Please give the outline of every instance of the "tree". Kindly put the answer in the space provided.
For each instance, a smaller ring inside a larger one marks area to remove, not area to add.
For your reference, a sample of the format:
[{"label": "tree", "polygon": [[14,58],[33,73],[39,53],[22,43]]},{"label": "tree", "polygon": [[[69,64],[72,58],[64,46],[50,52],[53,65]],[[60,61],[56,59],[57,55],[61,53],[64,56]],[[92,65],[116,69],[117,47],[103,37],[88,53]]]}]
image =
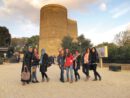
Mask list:
[{"label": "tree", "polygon": [[1,27],[0,25],[0,47],[9,47],[11,40],[11,34],[10,36],[9,32],[8,28],[4,27]]},{"label": "tree", "polygon": [[130,45],[128,44],[127,44],[123,46],[119,46],[113,43],[110,43],[107,42],[100,44],[95,47],[100,47],[106,45],[104,46],[108,46],[108,58],[103,58],[104,62],[107,63],[130,63],[130,51],[129,53],[130,49]]},{"label": "tree", "polygon": [[62,40],[61,46],[63,47],[61,48],[67,49],[67,47],[70,51],[72,48],[73,38],[72,38],[69,36],[65,36]]},{"label": "tree", "polygon": [[86,49],[87,48],[89,48],[93,46],[93,45],[90,40],[85,38],[84,35],[80,35],[78,38],[77,37],[78,43],[80,47],[80,51],[83,53]]},{"label": "tree", "polygon": [[28,45],[34,47],[39,46],[39,36],[38,35],[36,35],[34,36],[30,37],[32,38],[28,38],[27,43]]},{"label": "tree", "polygon": [[126,35],[128,31],[122,31],[124,32],[120,32],[117,34],[116,35],[114,39],[116,44],[120,46],[124,46],[127,42],[127,35]]},{"label": "tree", "polygon": [[78,41],[74,41],[72,40],[74,39],[69,36],[64,37],[61,44],[62,48],[66,49],[67,48],[72,52],[76,50],[80,51],[82,53],[87,49],[85,48],[92,47],[91,41],[90,40],[85,38],[84,35],[82,35],[78,37],[77,40]]},{"label": "tree", "polygon": [[12,38],[11,41],[11,47],[14,47],[15,51],[20,51],[21,49],[22,48],[26,45],[28,38],[24,37],[20,38]]}]

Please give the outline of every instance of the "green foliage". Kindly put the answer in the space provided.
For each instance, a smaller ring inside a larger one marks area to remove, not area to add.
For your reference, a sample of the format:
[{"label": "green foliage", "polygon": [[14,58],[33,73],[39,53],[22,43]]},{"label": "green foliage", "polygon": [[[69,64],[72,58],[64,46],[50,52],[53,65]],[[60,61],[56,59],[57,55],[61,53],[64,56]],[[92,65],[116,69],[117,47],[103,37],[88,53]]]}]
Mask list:
[{"label": "green foliage", "polygon": [[87,49],[85,48],[92,47],[91,41],[90,40],[85,38],[84,35],[82,35],[78,37],[76,41],[74,41],[72,40],[74,39],[69,36],[64,37],[61,44],[62,48],[66,49],[67,48],[72,52],[74,52],[76,50],[80,51],[82,53]]},{"label": "green foliage", "polygon": [[20,38],[12,38],[11,46],[15,48],[15,51],[28,50],[26,49],[30,46],[34,47],[38,46],[39,42],[39,36],[37,35],[35,36],[33,36],[29,38],[24,37]]},{"label": "green foliage", "polygon": [[1,27],[0,25],[0,47],[8,47],[10,44],[11,40],[11,36],[10,36],[8,28],[4,27]]},{"label": "green foliage", "polygon": [[14,50],[17,51],[21,51],[22,49],[27,43],[28,38],[23,37],[21,38],[12,38],[11,41],[11,47],[14,47]]},{"label": "green foliage", "polygon": [[80,35],[77,39],[78,41],[78,45],[79,43],[81,53],[84,53],[88,47],[89,48],[93,46],[93,45],[90,40],[85,38],[84,35]]},{"label": "green foliage", "polygon": [[32,36],[31,38],[28,38],[27,43],[29,46],[35,47],[39,45],[39,36],[38,35],[34,35],[36,36]]},{"label": "green foliage", "polygon": [[72,43],[73,40],[74,39],[69,36],[65,36],[67,37],[64,37],[62,41],[61,45],[65,50],[67,48],[71,50],[71,49],[73,42]]},{"label": "green foliage", "polygon": [[130,45],[126,44],[127,45],[121,46],[119,48],[119,46],[113,43],[103,43],[101,44],[100,44],[96,47],[107,45],[108,47],[108,58],[104,58],[104,62],[109,63],[130,63]]}]

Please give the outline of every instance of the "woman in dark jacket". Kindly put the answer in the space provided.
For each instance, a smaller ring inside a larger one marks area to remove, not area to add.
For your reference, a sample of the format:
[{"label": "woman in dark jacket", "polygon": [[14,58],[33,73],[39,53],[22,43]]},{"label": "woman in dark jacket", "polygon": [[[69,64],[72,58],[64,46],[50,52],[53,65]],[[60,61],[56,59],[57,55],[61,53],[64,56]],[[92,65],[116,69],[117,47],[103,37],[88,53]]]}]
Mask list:
[{"label": "woman in dark jacket", "polygon": [[39,59],[38,50],[35,48],[34,47],[32,58],[32,71],[31,69],[32,73],[32,82],[34,83],[38,83],[39,81],[37,79],[36,73],[37,67],[39,64]]},{"label": "woman in dark jacket", "polygon": [[60,76],[60,81],[63,82],[64,82],[64,67],[65,59],[64,50],[63,49],[59,51],[59,54],[57,58],[59,67],[61,71]]},{"label": "woman in dark jacket", "polygon": [[40,71],[42,75],[42,81],[44,82],[45,81],[44,77],[46,77],[47,83],[49,80],[48,75],[45,73],[47,72],[48,60],[49,59],[47,53],[46,54],[45,49],[42,49],[41,54],[41,58],[39,64],[40,62]]},{"label": "woman in dark jacket", "polygon": [[77,80],[80,79],[80,74],[79,76],[78,70],[80,69],[80,65],[81,61],[80,63],[81,57],[81,56],[78,51],[75,51],[74,60],[74,69],[75,77],[75,81],[79,81]]},{"label": "woman in dark jacket", "polygon": [[[21,70],[22,73],[24,70],[26,66],[28,70],[31,73],[31,64],[32,64],[32,48],[30,46],[27,51],[25,51],[25,53],[24,53],[24,57],[23,57],[23,65],[22,65],[22,70]],[[23,86],[26,83],[29,84],[30,81],[31,81],[31,76],[30,76],[30,79],[25,81],[21,79],[21,81],[23,82]],[[31,74],[30,74],[31,75]]]},{"label": "woman in dark jacket", "polygon": [[97,71],[97,66],[96,62],[97,64],[98,54],[95,47],[94,46],[91,50],[90,55],[91,59],[90,57],[91,61],[91,66],[94,73],[94,77],[95,77],[94,81],[97,81],[97,76],[99,79],[100,80],[101,80],[101,76],[100,75]]}]

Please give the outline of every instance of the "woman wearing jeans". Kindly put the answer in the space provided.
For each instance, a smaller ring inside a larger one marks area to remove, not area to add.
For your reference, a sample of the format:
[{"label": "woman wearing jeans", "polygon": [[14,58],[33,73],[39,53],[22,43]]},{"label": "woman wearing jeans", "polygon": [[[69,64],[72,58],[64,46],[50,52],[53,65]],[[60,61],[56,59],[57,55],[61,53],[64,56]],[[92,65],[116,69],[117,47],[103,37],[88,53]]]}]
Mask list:
[{"label": "woman wearing jeans", "polygon": [[84,61],[83,62],[83,72],[86,76],[86,80],[88,80],[90,78],[89,73],[89,66],[90,60],[89,62],[90,57],[89,59],[90,54],[90,50],[91,49],[87,48],[85,53],[83,57]]},{"label": "woman wearing jeans", "polygon": [[65,58],[64,54],[64,50],[63,49],[59,51],[58,59],[57,57],[59,67],[61,71],[60,74],[60,81],[63,82],[64,82],[64,62]]},{"label": "woman wearing jeans", "polygon": [[32,71],[32,83],[38,83],[39,81],[38,82],[36,74],[37,68],[37,67],[39,64],[39,59],[38,50],[35,48],[34,47],[32,58],[32,69],[31,67]]},{"label": "woman wearing jeans", "polygon": [[78,81],[80,79],[80,75],[79,75],[78,71],[80,68],[81,55],[80,55],[78,51],[75,51],[74,60],[73,64],[74,66],[75,79],[75,81]]},{"label": "woman wearing jeans", "polygon": [[[72,54],[68,51],[65,58],[65,64],[64,65],[66,69],[67,82],[71,81],[69,82],[72,83],[73,83],[73,58]],[[68,77],[71,76],[71,79]],[[70,73],[70,74],[69,75],[69,73]]]}]

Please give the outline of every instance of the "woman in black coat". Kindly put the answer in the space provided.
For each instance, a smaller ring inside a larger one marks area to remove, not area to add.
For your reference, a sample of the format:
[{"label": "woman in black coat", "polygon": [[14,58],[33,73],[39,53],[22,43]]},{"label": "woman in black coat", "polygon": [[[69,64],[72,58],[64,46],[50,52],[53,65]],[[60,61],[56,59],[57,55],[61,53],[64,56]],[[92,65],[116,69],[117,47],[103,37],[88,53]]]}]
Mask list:
[{"label": "woman in black coat", "polygon": [[98,54],[95,47],[94,46],[91,50],[90,55],[91,66],[94,73],[94,77],[95,77],[94,81],[97,81],[97,76],[99,79],[100,80],[101,80],[101,76],[100,75],[97,71],[97,66],[96,62],[97,64]]},{"label": "woman in black coat", "polygon": [[[33,50],[30,46],[27,51],[24,53],[23,62],[22,68],[21,72],[23,72],[25,68],[26,66],[28,70],[29,71],[31,73],[31,69],[32,59],[32,50]],[[26,82],[28,85],[31,80],[31,74],[30,74],[30,79],[25,81],[26,80],[22,80],[21,78],[21,80],[23,83],[24,86]]]},{"label": "woman in black coat", "polygon": [[45,53],[45,49],[42,49],[41,52],[40,66],[40,71],[42,75],[42,81],[45,81],[44,77],[46,77],[47,83],[49,80],[47,73],[46,75],[48,63],[49,61],[48,62],[49,58],[46,52]]}]

